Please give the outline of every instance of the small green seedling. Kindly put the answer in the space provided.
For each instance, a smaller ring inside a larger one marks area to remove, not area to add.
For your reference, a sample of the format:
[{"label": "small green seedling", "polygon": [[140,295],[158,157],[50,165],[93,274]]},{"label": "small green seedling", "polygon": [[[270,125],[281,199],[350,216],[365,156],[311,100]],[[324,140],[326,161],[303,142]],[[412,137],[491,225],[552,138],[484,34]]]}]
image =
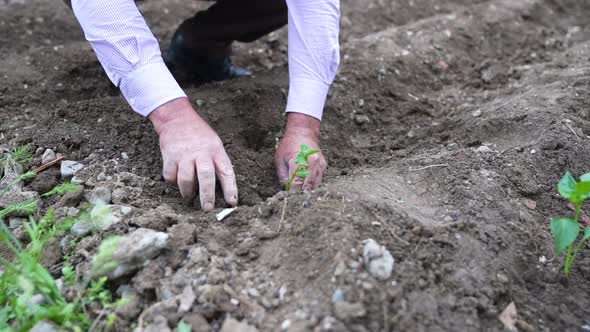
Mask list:
[{"label": "small green seedling", "polygon": [[567,248],[566,259],[564,266],[564,272],[567,277],[574,260],[585,241],[590,240],[590,226],[585,227],[582,239],[575,243],[582,229],[579,222],[581,208],[584,201],[590,197],[590,173],[586,173],[580,177],[580,182],[577,182],[568,170],[558,184],[558,192],[564,198],[572,202],[575,208],[574,218],[562,217],[555,217],[551,219],[550,229],[554,239],[556,254],[561,255]]},{"label": "small green seedling", "polygon": [[294,161],[297,166],[295,170],[286,184],[286,191],[290,190],[292,183],[295,179],[297,177],[303,180],[310,175],[307,169],[309,165],[308,161],[308,157],[319,152],[319,150],[310,150],[307,145],[301,143],[300,147],[300,151],[296,157]]}]

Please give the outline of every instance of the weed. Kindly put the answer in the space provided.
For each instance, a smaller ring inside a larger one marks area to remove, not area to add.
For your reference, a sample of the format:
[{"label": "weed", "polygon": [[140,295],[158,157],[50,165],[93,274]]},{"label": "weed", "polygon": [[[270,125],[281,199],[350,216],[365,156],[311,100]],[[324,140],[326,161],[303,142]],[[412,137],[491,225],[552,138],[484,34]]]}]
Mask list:
[{"label": "weed", "polygon": [[[56,282],[46,268],[39,263],[45,243],[59,233],[68,230],[78,219],[66,218],[58,222],[54,218],[54,211],[50,210],[37,221],[34,217],[41,199],[14,204],[0,211],[0,218],[15,212],[29,215],[29,221],[22,223],[30,240],[29,244],[25,247],[13,236],[4,223],[0,221],[0,240],[11,250],[16,258],[11,262],[0,257],[0,331],[27,331],[39,321],[45,319],[60,325],[62,329],[74,331],[85,331],[97,324],[101,318],[105,318],[104,326],[109,327],[113,325],[116,319],[115,308],[123,304],[121,300],[113,302],[111,292],[105,288],[106,278],[84,281],[68,262],[62,268],[64,286],[69,287],[75,292],[74,300],[66,300],[57,286]],[[81,187],[68,183],[62,183],[46,194],[42,195],[42,198],[77,190]],[[102,309],[92,325],[89,314],[90,308],[94,308],[96,302]],[[109,252],[114,252],[116,243],[111,240],[105,241],[107,245],[100,245],[110,250],[101,256],[104,260]],[[100,210],[101,217],[108,218],[108,211]],[[89,213],[83,213],[80,217],[89,217]]]},{"label": "weed", "polygon": [[15,148],[9,152],[5,154],[1,159],[0,157],[0,163],[4,162],[8,156],[12,157],[15,162],[22,165],[30,162],[33,156],[33,150],[32,146],[31,146],[27,144],[27,145],[20,146]]},{"label": "weed", "polygon": [[572,265],[578,253],[585,241],[590,240],[590,226],[585,227],[582,239],[575,243],[581,231],[581,227],[579,223],[580,214],[583,203],[586,199],[590,198],[590,173],[586,173],[580,177],[580,182],[577,182],[568,170],[558,184],[558,191],[561,196],[574,204],[574,218],[562,217],[555,217],[551,219],[550,228],[554,239],[556,254],[561,255],[567,248],[566,259],[564,266],[564,274],[568,276]]},{"label": "weed", "polygon": [[192,327],[186,323],[182,320],[178,323],[177,330],[179,332],[190,332],[192,331]]},{"label": "weed", "polygon": [[11,183],[10,183],[1,191],[0,192],[0,196],[3,196],[13,188],[14,186],[22,181],[25,181],[32,178],[36,177],[36,173],[32,172],[28,172],[21,175],[17,178]]},{"label": "weed", "polygon": [[297,166],[295,170],[286,184],[286,191],[290,190],[292,183],[295,179],[297,177],[303,180],[310,175],[307,169],[309,165],[308,161],[308,157],[319,152],[319,150],[310,150],[307,145],[301,143],[300,147],[300,151],[296,157],[294,161]]},{"label": "weed", "polygon": [[92,262],[92,265],[90,275],[93,276],[101,275],[108,271],[112,270],[117,266],[116,262],[112,260],[113,255],[119,246],[120,240],[121,242],[121,237],[117,236],[113,236],[102,241],[99,247],[98,253],[95,256]]},{"label": "weed", "polygon": [[43,197],[49,197],[55,195],[59,195],[80,190],[82,186],[75,184],[73,184],[69,182],[65,182],[60,184],[55,187],[50,191],[40,196]]}]

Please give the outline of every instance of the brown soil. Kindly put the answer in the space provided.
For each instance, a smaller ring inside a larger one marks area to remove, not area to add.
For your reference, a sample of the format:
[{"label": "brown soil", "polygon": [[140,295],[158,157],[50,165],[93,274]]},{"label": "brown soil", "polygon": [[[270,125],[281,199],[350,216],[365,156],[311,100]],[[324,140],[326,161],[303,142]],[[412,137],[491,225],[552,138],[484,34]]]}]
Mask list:
[{"label": "brown soil", "polygon": [[[590,22],[590,2],[577,0],[458,0],[428,1],[392,0],[342,1],[342,65],[327,102],[322,132],[323,145],[330,167],[324,185],[314,192],[288,195],[280,190],[271,162],[276,140],[281,135],[287,78],[285,29],[252,44],[236,44],[235,61],[257,72],[253,78],[187,88],[188,95],[221,136],[237,170],[242,207],[221,223],[212,216],[183,204],[177,191],[161,182],[158,140],[148,121],[132,112],[108,81],[69,10],[58,1],[3,1],[0,9],[0,145],[31,143],[36,147],[51,148],[88,166],[82,173],[88,190],[98,184],[125,189],[124,203],[136,207],[136,214],[151,214],[151,209],[166,203],[196,226],[196,238],[179,247],[173,246],[134,277],[114,284],[128,283],[141,294],[140,308],[166,299],[215,269],[224,271],[226,284],[251,306],[209,308],[196,303],[193,311],[206,317],[213,330],[218,329],[226,314],[246,319],[264,331],[277,331],[288,318],[294,331],[321,330],[334,314],[330,298],[337,288],[343,291],[346,301],[363,304],[367,314],[334,321],[334,331],[501,331],[498,315],[511,301],[517,305],[519,331],[580,331],[590,320],[590,249],[583,248],[568,281],[560,275],[563,257],[554,257],[548,217],[571,213],[556,193],[555,184],[567,169],[578,175],[587,171],[590,164]],[[164,48],[179,22],[207,3],[168,0],[143,2],[139,5]],[[394,274],[388,282],[377,281],[356,265],[362,240],[373,238],[388,248],[396,259]],[[184,259],[194,247],[207,247],[212,261],[204,268],[189,267]],[[119,330],[128,330],[139,312],[117,322]],[[55,172],[34,181],[33,187],[57,181]],[[271,234],[278,229],[285,198],[288,206],[280,234]],[[284,300],[274,303],[277,291],[284,284],[287,290]],[[133,220],[112,232],[126,232],[134,227]],[[98,241],[86,241],[88,251],[95,251]],[[484,144],[493,150],[487,154],[475,150]],[[181,317],[167,316],[172,328]],[[334,273],[340,262],[345,263],[345,270]],[[119,180],[128,171],[134,180]],[[258,297],[244,290],[257,288]]]}]

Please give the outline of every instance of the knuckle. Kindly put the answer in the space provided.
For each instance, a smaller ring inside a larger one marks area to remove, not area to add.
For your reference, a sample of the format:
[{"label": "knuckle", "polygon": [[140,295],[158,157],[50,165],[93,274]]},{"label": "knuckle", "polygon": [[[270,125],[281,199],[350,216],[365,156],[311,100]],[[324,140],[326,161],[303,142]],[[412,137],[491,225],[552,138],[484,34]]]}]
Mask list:
[{"label": "knuckle", "polygon": [[219,168],[219,175],[225,177],[233,177],[234,175],[234,171],[232,166],[230,165],[224,165]]}]

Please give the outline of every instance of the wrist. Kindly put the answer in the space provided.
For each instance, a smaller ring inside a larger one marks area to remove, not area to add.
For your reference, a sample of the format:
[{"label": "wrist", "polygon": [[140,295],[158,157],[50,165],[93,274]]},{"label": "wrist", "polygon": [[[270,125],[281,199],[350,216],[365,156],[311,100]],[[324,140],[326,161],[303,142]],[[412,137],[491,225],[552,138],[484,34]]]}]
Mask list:
[{"label": "wrist", "polygon": [[289,112],[287,116],[287,126],[286,124],[285,134],[296,133],[296,134],[309,136],[318,140],[319,140],[321,121],[311,116],[301,113]]},{"label": "wrist", "polygon": [[175,99],[161,105],[151,112],[148,117],[158,134],[160,134],[162,130],[167,124],[179,119],[185,119],[188,117],[198,117],[187,97],[183,97],[181,98]]}]

